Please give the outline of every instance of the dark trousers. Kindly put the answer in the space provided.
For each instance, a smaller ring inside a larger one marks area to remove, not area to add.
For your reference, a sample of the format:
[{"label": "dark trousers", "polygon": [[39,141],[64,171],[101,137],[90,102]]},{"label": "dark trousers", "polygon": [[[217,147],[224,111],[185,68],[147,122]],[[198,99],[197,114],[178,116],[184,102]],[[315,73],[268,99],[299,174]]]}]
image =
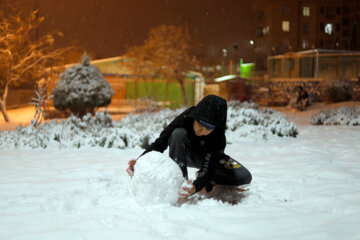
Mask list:
[{"label": "dark trousers", "polygon": [[[192,148],[190,141],[187,135],[187,131],[183,128],[176,128],[172,133],[168,143],[170,148],[169,155],[179,166],[182,171],[185,178],[187,179],[188,175],[187,170],[187,166],[197,168],[201,168],[203,161],[205,161],[204,156],[201,155],[197,149]],[[243,166],[238,162],[230,157],[224,154],[221,158],[217,159],[215,163],[213,163],[214,169],[211,170],[211,181],[217,184],[236,186],[250,183],[252,179],[251,173]]]}]

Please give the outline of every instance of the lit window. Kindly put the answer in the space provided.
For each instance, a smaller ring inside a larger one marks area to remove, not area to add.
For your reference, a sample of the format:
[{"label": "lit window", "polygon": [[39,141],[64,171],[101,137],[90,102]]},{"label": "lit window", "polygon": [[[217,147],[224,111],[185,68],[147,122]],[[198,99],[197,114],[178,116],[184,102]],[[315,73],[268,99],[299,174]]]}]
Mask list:
[{"label": "lit window", "polygon": [[310,16],[310,7],[303,7],[303,16]]},{"label": "lit window", "polygon": [[290,30],[290,22],[288,21],[282,21],[282,30],[285,32],[289,32]]},{"label": "lit window", "polygon": [[324,29],[326,34],[331,35],[332,35],[333,31],[333,25],[331,23],[327,23],[326,25],[325,23],[325,28]]},{"label": "lit window", "polygon": [[307,49],[309,47],[309,43],[308,40],[303,40],[302,43],[302,47],[303,49]]},{"label": "lit window", "polygon": [[269,26],[265,26],[267,27],[258,27],[256,36],[258,37],[262,37],[268,34],[269,32]]},{"label": "lit window", "polygon": [[263,32],[264,30],[264,34],[268,34],[270,32],[270,28],[271,27],[267,26],[265,28],[264,26]]}]

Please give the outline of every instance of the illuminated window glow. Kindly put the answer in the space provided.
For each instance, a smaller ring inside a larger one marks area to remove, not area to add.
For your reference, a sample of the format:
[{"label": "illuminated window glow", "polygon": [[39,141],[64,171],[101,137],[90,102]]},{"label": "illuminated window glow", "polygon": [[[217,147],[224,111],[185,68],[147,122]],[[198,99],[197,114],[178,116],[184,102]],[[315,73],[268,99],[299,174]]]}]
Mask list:
[{"label": "illuminated window glow", "polygon": [[302,48],[305,49],[309,48],[309,44],[308,40],[303,40],[302,43]]},{"label": "illuminated window glow", "polygon": [[330,23],[328,23],[326,24],[324,29],[326,34],[331,35],[332,35],[333,31],[333,25]]},{"label": "illuminated window glow", "polygon": [[303,7],[303,16],[310,16],[310,7]]},{"label": "illuminated window glow", "polygon": [[282,21],[282,30],[285,32],[289,32],[290,30],[290,22],[288,21]]}]

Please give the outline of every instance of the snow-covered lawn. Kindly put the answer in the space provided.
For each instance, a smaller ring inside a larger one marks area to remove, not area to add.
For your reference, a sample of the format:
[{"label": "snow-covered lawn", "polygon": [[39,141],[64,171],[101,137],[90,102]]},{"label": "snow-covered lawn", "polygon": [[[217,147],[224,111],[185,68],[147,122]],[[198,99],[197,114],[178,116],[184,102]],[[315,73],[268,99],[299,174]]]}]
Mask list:
[{"label": "snow-covered lawn", "polygon": [[264,239],[268,240],[291,239],[337,239],[360,239],[360,149],[358,145],[360,141],[360,128],[340,126],[313,126],[309,124],[300,127],[298,137],[273,137],[265,141],[261,139],[243,138],[227,146],[226,153],[238,160],[252,172],[253,178],[250,191],[244,193],[239,204],[233,205],[210,199],[205,199],[193,204],[185,204],[179,207],[165,203],[157,204],[140,204],[132,195],[130,178],[125,171],[129,159],[137,157],[143,150],[139,148],[115,148],[85,147],[75,149],[54,147],[31,149],[0,150],[0,239],[52,240],[97,239],[204,239],[208,240],[223,239]]}]

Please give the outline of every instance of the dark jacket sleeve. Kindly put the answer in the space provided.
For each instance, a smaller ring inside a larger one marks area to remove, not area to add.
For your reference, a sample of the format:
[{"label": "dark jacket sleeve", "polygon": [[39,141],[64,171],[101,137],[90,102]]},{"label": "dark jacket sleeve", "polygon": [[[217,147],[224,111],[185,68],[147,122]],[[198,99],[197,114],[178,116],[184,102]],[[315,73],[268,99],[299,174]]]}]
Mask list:
[{"label": "dark jacket sleeve", "polygon": [[153,151],[164,152],[168,146],[168,141],[174,129],[180,127],[184,127],[185,123],[185,119],[190,112],[191,112],[194,107],[190,107],[178,116],[163,130],[158,138],[139,156],[141,156],[151,151]]}]

